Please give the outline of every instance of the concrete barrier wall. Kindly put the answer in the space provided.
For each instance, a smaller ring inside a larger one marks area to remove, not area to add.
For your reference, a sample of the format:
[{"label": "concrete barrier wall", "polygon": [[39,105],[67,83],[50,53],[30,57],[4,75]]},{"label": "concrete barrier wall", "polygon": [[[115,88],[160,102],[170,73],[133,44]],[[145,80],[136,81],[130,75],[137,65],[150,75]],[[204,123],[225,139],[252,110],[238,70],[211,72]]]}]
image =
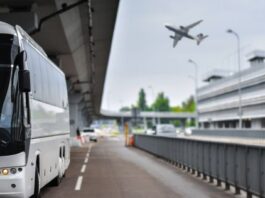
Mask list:
[{"label": "concrete barrier wall", "polygon": [[177,138],[162,137],[143,135],[135,135],[135,145],[136,147],[149,152],[157,156],[165,159],[181,167],[189,170],[204,177],[209,176],[210,180],[216,179],[219,185],[223,182],[225,183],[228,190],[232,184],[239,192],[241,188],[247,192],[247,197],[252,197],[252,195],[256,195],[265,198],[265,146],[254,146],[226,143],[202,141]]},{"label": "concrete barrier wall", "polygon": [[248,138],[265,139],[265,130],[261,130],[245,129],[207,129],[199,129],[197,130],[192,130],[192,135],[199,136],[210,136],[229,137],[233,137]]}]

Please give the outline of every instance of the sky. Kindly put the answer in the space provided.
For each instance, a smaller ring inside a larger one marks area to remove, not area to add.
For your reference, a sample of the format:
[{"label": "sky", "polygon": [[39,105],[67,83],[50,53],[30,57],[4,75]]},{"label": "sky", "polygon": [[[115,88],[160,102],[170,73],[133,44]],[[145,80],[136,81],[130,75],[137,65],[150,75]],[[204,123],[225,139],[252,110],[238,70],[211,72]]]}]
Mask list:
[{"label": "sky", "polygon": [[[231,28],[240,35],[241,55],[242,68],[249,67],[246,56],[249,52],[255,49],[265,50],[265,27],[264,23],[265,15],[264,11],[265,5],[265,0],[162,0],[120,0],[118,15],[116,22],[109,61],[103,96],[101,109],[108,110],[117,111],[123,106],[130,106],[136,103],[139,91],[142,87],[146,93],[147,103],[150,105],[159,92],[164,92],[166,96],[170,99],[170,106],[179,105],[191,95],[193,95],[195,90],[194,75],[195,71],[193,65],[188,62],[188,58],[194,60],[197,64],[199,68],[199,86],[205,86],[202,80],[206,73],[214,69],[219,69],[231,71],[237,71],[237,60],[236,39],[233,35],[226,33],[227,28]],[[201,19],[205,20],[200,24],[189,31],[192,36],[201,33],[209,35],[198,47],[195,41],[183,38],[174,49],[172,46],[173,41],[169,36],[174,34],[164,27],[165,22],[178,26],[182,25],[185,26]]]}]

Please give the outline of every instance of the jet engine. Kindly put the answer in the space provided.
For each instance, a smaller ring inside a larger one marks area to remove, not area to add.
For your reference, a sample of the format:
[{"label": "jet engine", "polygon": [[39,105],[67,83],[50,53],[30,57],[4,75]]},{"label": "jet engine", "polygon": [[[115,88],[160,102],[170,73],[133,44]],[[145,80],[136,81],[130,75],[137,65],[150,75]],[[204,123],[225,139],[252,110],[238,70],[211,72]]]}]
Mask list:
[{"label": "jet engine", "polygon": [[182,30],[185,30],[185,27],[184,26],[180,26],[181,31]]},{"label": "jet engine", "polygon": [[199,34],[198,34],[196,38],[197,44],[198,46],[201,42],[201,41],[208,37],[208,35],[205,35],[201,33]]}]

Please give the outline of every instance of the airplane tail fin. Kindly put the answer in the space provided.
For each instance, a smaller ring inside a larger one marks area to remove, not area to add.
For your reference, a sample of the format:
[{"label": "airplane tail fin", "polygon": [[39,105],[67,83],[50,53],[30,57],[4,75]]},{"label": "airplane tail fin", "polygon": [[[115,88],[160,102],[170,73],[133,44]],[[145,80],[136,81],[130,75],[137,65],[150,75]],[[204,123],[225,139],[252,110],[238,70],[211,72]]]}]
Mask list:
[{"label": "airplane tail fin", "polygon": [[208,37],[208,35],[204,35],[201,33],[199,34],[198,34],[196,38],[197,44],[198,46],[201,42],[201,41]]}]

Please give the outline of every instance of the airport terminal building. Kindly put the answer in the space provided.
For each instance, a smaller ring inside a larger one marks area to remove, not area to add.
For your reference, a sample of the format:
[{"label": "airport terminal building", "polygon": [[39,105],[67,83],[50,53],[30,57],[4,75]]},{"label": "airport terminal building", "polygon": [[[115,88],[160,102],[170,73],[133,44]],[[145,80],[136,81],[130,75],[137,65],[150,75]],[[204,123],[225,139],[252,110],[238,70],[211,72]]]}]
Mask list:
[{"label": "airport terminal building", "polygon": [[[264,64],[265,55],[265,51],[254,51],[247,57],[250,63],[250,67],[238,73],[228,75],[220,72],[213,72],[203,79],[209,83],[207,85],[202,87],[197,90],[199,123],[200,128],[237,128],[239,125],[239,114],[240,94],[241,97],[242,127],[247,128],[260,129],[265,128],[265,62]],[[241,94],[239,92],[239,81],[241,86]]]}]

